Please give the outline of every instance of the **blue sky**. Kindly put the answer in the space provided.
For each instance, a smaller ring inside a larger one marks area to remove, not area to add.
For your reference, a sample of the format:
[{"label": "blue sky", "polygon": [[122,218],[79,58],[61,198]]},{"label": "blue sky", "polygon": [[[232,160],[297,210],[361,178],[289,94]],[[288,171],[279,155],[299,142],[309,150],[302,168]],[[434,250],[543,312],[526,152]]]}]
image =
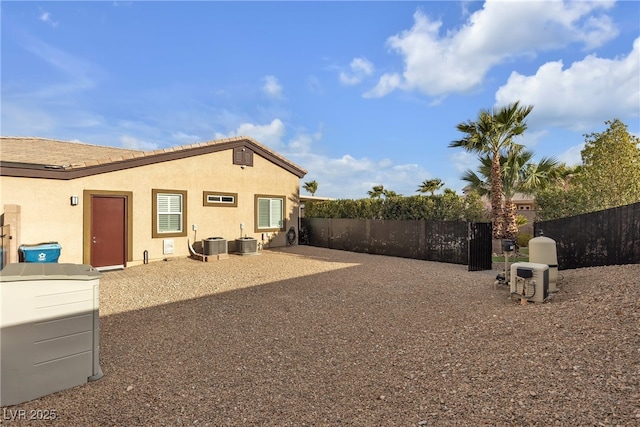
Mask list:
[{"label": "blue sky", "polygon": [[447,145],[462,136],[456,129],[457,123],[476,118],[479,110],[518,101],[534,106],[525,135],[519,140],[539,156],[553,156],[572,165],[578,163],[585,133],[604,131],[606,119],[620,118],[634,135],[640,135],[640,1],[555,2],[549,1],[419,2],[1,2],[1,134],[7,136],[34,136],[147,150],[240,135],[249,135],[308,170],[302,182],[316,180],[320,186],[316,195],[340,198],[367,198],[367,191],[379,184],[402,195],[412,195],[423,180],[439,178],[457,192],[465,186],[459,178],[465,169],[477,167],[476,157]]}]

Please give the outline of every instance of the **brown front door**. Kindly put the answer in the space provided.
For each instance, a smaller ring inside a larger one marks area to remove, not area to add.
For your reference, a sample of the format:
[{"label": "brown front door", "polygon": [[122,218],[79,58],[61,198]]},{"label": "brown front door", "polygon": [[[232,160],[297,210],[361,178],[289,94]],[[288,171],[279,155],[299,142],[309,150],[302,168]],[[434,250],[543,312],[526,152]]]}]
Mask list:
[{"label": "brown front door", "polygon": [[90,244],[91,248],[90,252],[91,264],[94,267],[124,267],[126,259],[127,236],[126,207],[127,199],[123,196],[113,196],[91,195],[91,240]]}]

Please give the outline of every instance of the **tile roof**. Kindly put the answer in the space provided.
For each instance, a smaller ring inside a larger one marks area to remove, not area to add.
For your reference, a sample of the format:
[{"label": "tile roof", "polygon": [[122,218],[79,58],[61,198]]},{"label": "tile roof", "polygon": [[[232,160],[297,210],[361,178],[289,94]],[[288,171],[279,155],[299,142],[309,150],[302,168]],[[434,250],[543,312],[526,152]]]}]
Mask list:
[{"label": "tile roof", "polygon": [[88,162],[106,163],[131,156],[142,155],[142,151],[72,142],[41,138],[29,137],[4,137],[0,138],[0,157],[3,161],[60,166],[66,169],[76,167],[82,167]]},{"label": "tile roof", "polygon": [[246,142],[258,149],[263,155],[304,175],[307,171],[294,163],[251,138],[242,136],[185,145],[150,151],[144,151],[74,142],[34,137],[18,137],[0,136],[0,161],[38,165],[61,170],[70,171],[94,166],[107,165],[131,161],[135,159],[145,159],[145,164],[156,161],[164,161],[169,153],[182,157],[186,157],[203,154],[203,152],[216,151],[216,148],[223,149],[230,144]]}]

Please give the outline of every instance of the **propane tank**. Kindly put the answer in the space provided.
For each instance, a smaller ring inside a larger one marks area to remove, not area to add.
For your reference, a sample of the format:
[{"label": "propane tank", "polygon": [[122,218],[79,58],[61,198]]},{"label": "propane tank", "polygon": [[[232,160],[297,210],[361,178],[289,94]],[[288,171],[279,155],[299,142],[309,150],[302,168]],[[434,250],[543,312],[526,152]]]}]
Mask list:
[{"label": "propane tank", "polygon": [[558,273],[558,267],[556,243],[553,239],[547,237],[541,236],[529,240],[529,262],[533,263],[546,264],[549,266],[549,292],[556,292],[557,290],[556,285]]}]

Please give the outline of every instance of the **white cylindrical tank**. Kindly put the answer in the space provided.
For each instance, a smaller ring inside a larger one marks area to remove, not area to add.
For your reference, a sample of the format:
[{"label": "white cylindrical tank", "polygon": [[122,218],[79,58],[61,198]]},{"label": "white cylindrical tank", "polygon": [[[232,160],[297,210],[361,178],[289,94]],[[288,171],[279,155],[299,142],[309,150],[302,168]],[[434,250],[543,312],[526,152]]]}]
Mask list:
[{"label": "white cylindrical tank", "polygon": [[558,267],[556,243],[553,239],[547,237],[541,236],[529,240],[529,262],[533,263],[546,264],[549,266],[549,292],[556,292],[557,290],[556,285],[558,273]]}]

